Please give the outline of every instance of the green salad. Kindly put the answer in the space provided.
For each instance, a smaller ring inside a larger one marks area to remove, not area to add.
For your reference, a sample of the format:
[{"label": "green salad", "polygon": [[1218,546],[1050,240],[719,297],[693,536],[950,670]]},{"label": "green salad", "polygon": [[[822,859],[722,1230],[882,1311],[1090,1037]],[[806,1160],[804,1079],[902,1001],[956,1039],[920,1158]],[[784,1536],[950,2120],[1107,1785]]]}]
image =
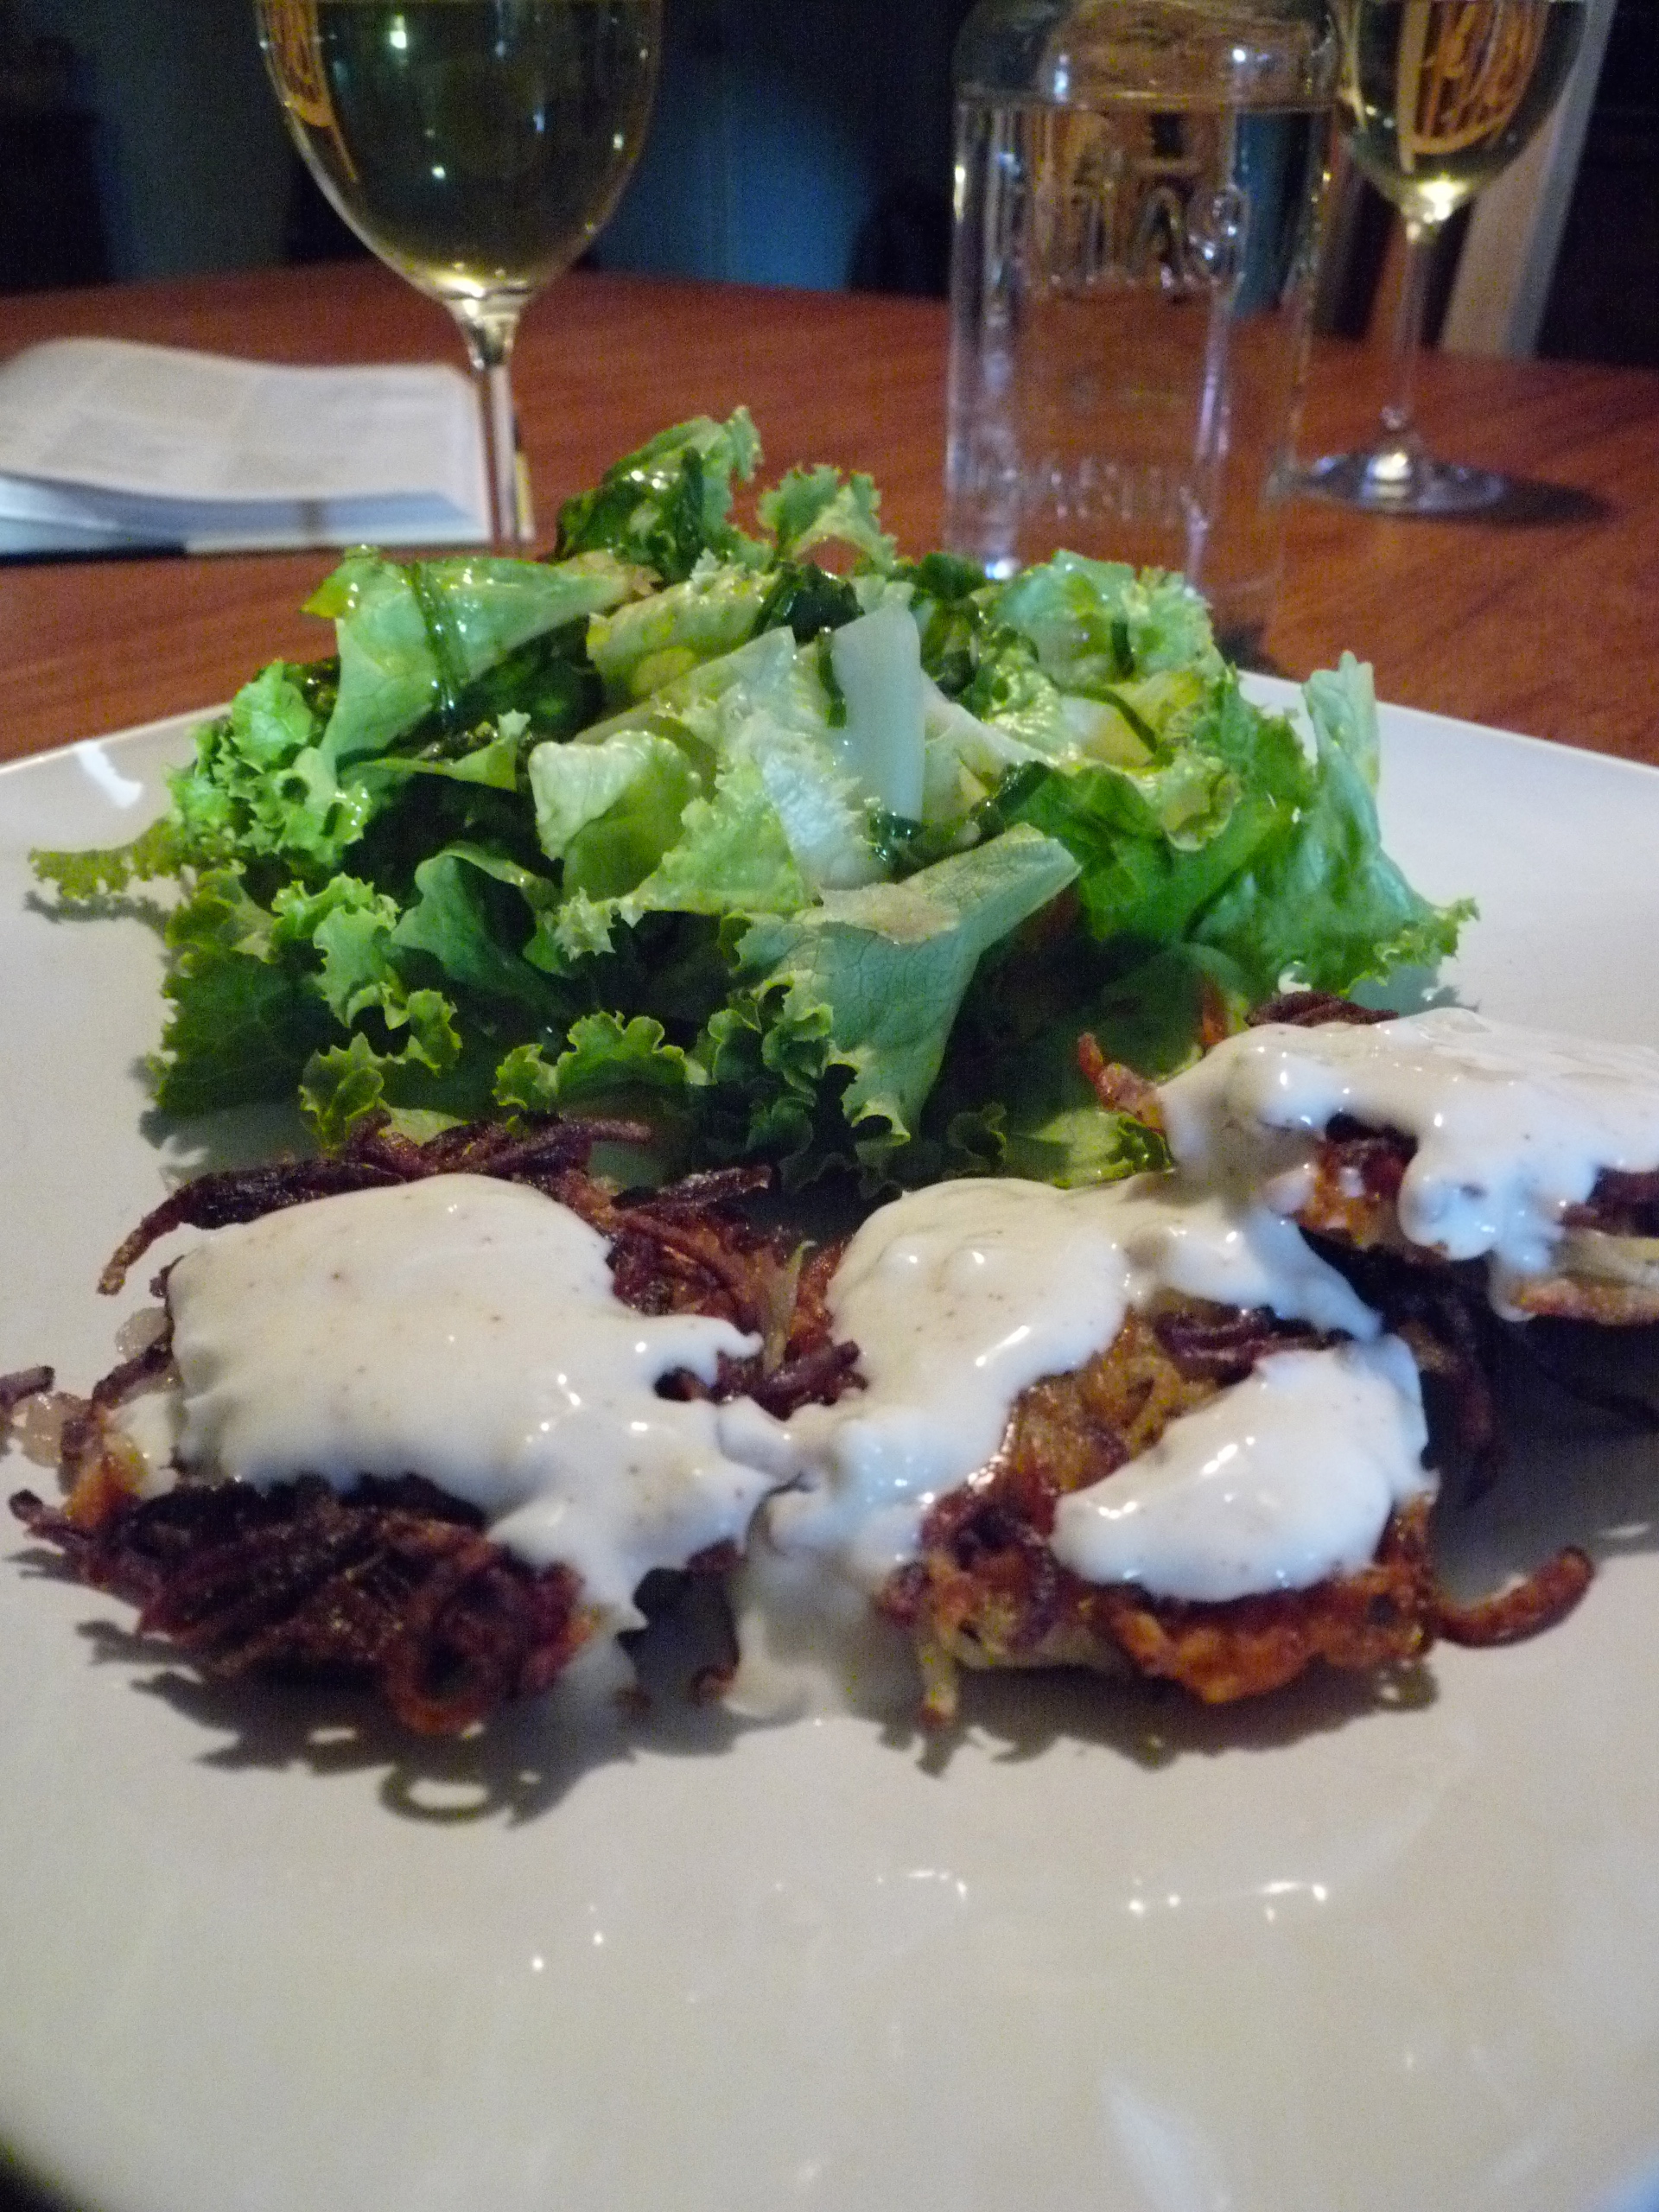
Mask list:
[{"label": "green salad", "polygon": [[953,556],[899,557],[867,477],[796,468],[757,500],[758,535],[733,522],[734,487],[760,460],[743,411],[666,429],[562,510],[555,559],[346,557],[308,604],[336,626],[332,658],[266,667],[197,738],[165,817],[124,849],[34,856],[65,903],[109,898],[140,880],[171,876],[166,1027],[152,1071],[158,1106],[179,1117],[296,1095],[325,1146],[384,1112],[423,1134],[448,1119],[550,1109],[645,1113],[673,1164],[765,1158],[793,1183],[844,1165],[873,1186],[987,1169],[1077,1183],[1143,1165],[1144,1132],[1098,1109],[1075,1065],[1079,1033],[1154,1077],[1193,1054],[1205,1016],[1235,1018],[1289,983],[1335,991],[1447,956],[1470,909],[1427,904],[1381,849],[1374,798],[1378,745],[1370,671],[1349,657],[1306,685],[1306,730],[1249,702],[1215,646],[1203,601],[1179,578],[1063,553],[1000,583]]}]

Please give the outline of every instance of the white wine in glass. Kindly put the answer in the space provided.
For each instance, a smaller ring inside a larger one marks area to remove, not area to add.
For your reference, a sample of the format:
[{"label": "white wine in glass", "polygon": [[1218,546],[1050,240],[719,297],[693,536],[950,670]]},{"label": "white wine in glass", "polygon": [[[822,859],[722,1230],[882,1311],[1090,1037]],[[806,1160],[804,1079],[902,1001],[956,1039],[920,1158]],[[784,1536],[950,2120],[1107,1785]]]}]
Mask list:
[{"label": "white wine in glass", "polygon": [[1510,486],[1502,476],[1432,458],[1414,426],[1412,394],[1433,241],[1446,219],[1513,161],[1551,112],[1577,54],[1585,24],[1585,0],[1334,0],[1344,48],[1338,120],[1357,167],[1402,213],[1407,251],[1394,338],[1395,390],[1375,442],[1368,448],[1319,461],[1307,472],[1307,482],[1325,495],[1382,512],[1443,514],[1477,512],[1499,504]]},{"label": "white wine in glass", "polygon": [[660,52],[662,0],[255,0],[261,48],[291,132],[313,175],[342,217],[384,262],[447,307],[458,321],[485,396],[493,542],[500,550],[520,549],[531,535],[529,504],[519,467],[509,359],[524,305],[581,254],[608,217],[636,161],[647,129]]}]

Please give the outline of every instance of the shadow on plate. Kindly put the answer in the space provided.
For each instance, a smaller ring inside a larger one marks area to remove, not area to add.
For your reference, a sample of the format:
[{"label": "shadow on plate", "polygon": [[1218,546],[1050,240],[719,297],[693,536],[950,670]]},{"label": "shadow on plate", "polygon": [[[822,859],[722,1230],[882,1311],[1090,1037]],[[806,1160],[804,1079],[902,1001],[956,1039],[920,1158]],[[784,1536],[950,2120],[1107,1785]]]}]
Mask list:
[{"label": "shadow on plate", "polygon": [[106,924],[113,920],[134,920],[159,938],[163,938],[169,911],[167,899],[137,891],[101,892],[72,899],[63,899],[31,889],[23,899],[26,911],[60,925]]},{"label": "shadow on plate", "polygon": [[204,1173],[264,1166],[284,1157],[311,1157],[317,1150],[315,1140],[306,1126],[296,1103],[290,1101],[255,1104],[181,1121],[152,1107],[141,1116],[140,1129],[144,1139],[160,1156],[163,1173],[169,1187]]},{"label": "shadow on plate", "polygon": [[3,2143],[0,2143],[0,2212],[83,2212],[83,2209],[74,2201],[25,2176],[21,2167],[15,2164]]},{"label": "shadow on plate", "polygon": [[[1659,1548],[1659,1328],[1618,1329],[1536,1321],[1503,1332],[1497,1384],[1510,1450],[1497,1478],[1475,1494],[1449,1500],[1438,1536],[1442,1573],[1454,1596],[1472,1597],[1524,1573],[1568,1544],[1581,1545],[1599,1565]],[[1584,1603],[1595,1604],[1593,1584]]]},{"label": "shadow on plate", "polygon": [[[379,1772],[379,1796],[387,1810],[425,1825],[455,1826],[491,1820],[519,1825],[553,1809],[583,1775],[603,1765],[653,1758],[716,1757],[758,1724],[696,1695],[696,1678],[719,1649],[723,1624],[701,1618],[695,1605],[661,1615],[650,1631],[632,1638],[633,1669],[612,1645],[581,1662],[550,1694],[500,1709],[486,1726],[456,1737],[421,1737],[404,1731],[365,1690],[308,1681],[214,1680],[188,1671],[173,1644],[105,1619],[85,1622],[79,1630],[95,1663],[135,1669],[133,1687],[220,1739],[200,1756],[202,1765],[224,1773],[304,1771],[320,1779]],[[18,1560],[26,1573],[70,1580],[57,1553],[30,1548]]]},{"label": "shadow on plate", "polygon": [[[1516,1441],[1498,1478],[1476,1494],[1466,1482],[1449,1480],[1436,1523],[1436,1554],[1446,1589],[1462,1603],[1495,1592],[1530,1573],[1568,1545],[1587,1550],[1599,1572],[1616,1559],[1659,1549],[1659,1329],[1614,1330],[1536,1322],[1504,1332],[1497,1382],[1508,1433]],[[1034,1759],[1063,1740],[1091,1742],[1151,1767],[1181,1758],[1271,1750],[1371,1717],[1420,1713],[1437,1701],[1434,1651],[1421,1662],[1361,1676],[1317,1668],[1273,1695],[1230,1706],[1208,1707],[1166,1685],[1074,1675],[999,1674],[964,1676],[961,1726],[926,1748],[925,1764],[942,1773],[960,1746],[976,1739],[1003,1760]],[[1502,1666],[1502,1649],[1475,1655],[1478,1664]],[[1597,1603],[1593,1581],[1583,1603]]]},{"label": "shadow on plate", "polygon": [[27,2176],[19,2165],[14,2165],[7,2146],[0,2143],[0,2212],[91,2212],[91,2205],[82,2205]]},{"label": "shadow on plate", "polygon": [[[302,1771],[320,1780],[377,1772],[385,1809],[420,1824],[450,1827],[498,1821],[517,1826],[553,1811],[585,1776],[605,1766],[676,1758],[718,1758],[744,1736],[795,1725],[799,1710],[757,1718],[696,1697],[688,1669],[654,1631],[636,1651],[644,1694],[598,1669],[588,1681],[564,1681],[544,1697],[504,1707],[485,1726],[459,1737],[422,1738],[404,1731],[366,1691],[308,1682],[210,1680],[186,1670],[171,1645],[102,1619],[79,1629],[95,1663],[130,1669],[137,1693],[156,1699],[218,1739],[200,1763],[221,1773]],[[1270,1697],[1221,1707],[1205,1707],[1170,1684],[1054,1670],[974,1675],[964,1681],[961,1720],[943,1732],[922,1728],[909,1710],[848,1714],[844,1725],[865,1729],[887,1756],[913,1757],[923,1772],[942,1777],[959,1756],[1027,1763],[1065,1743],[1090,1745],[1153,1769],[1187,1758],[1274,1750],[1371,1716],[1425,1710],[1436,1696],[1431,1662],[1361,1676],[1317,1669]],[[25,1554],[27,1571],[60,1573],[55,1556]]]},{"label": "shadow on plate", "polygon": [[1091,1745],[1152,1770],[1169,1766],[1184,1758],[1208,1758],[1278,1750],[1371,1716],[1421,1712],[1434,1703],[1437,1694],[1431,1661],[1357,1675],[1316,1668],[1269,1696],[1220,1706],[1206,1706],[1172,1684],[1071,1672],[987,1673],[963,1681],[961,1723],[947,1734],[925,1741],[921,1761],[929,1771],[943,1775],[958,1752],[972,1743],[1001,1764],[1033,1762],[1064,1743]]},{"label": "shadow on plate", "polygon": [[[588,1772],[612,1764],[722,1755],[746,1734],[791,1725],[798,1708],[759,1718],[698,1697],[699,1682],[731,1656],[730,1624],[714,1586],[693,1583],[656,1611],[649,1631],[628,1640],[638,1687],[613,1646],[603,1648],[544,1698],[504,1708],[486,1726],[458,1738],[419,1738],[401,1729],[366,1694],[307,1684],[207,1681],[185,1670],[172,1646],[102,1619],[81,1628],[97,1663],[150,1669],[134,1685],[219,1738],[201,1762],[226,1774],[302,1770],[319,1778],[377,1772],[386,1810],[420,1823],[526,1822],[552,1810]],[[1659,1545],[1659,1330],[1592,1332],[1535,1324],[1510,1334],[1500,1380],[1510,1432],[1521,1440],[1502,1476],[1478,1497],[1447,1496],[1436,1544],[1446,1586],[1461,1600],[1499,1590],[1572,1543],[1584,1546],[1598,1566]],[[1433,1652],[1421,1662],[1359,1676],[1318,1668],[1270,1697],[1211,1708],[1167,1684],[1052,1671],[966,1675],[961,1721],[942,1734],[923,1731],[906,1707],[849,1716],[891,1755],[914,1757],[924,1772],[943,1777],[959,1756],[1032,1762],[1063,1743],[1090,1745],[1146,1766],[1271,1751],[1366,1719],[1405,1719],[1432,1707],[1438,1695]],[[21,1555],[25,1573],[63,1576],[59,1555],[41,1548]],[[1479,1664],[1502,1666],[1502,1651],[1480,1655]]]}]

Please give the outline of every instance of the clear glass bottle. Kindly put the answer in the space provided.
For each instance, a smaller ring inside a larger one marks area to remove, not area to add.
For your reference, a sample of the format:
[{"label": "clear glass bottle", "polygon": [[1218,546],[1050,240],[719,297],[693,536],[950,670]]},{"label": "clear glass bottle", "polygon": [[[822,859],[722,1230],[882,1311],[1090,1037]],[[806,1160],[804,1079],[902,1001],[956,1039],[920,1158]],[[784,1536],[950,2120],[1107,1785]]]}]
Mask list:
[{"label": "clear glass bottle", "polygon": [[1302,387],[1338,64],[1336,37],[1321,0],[981,0],[958,38],[951,342],[946,478],[947,542],[1001,574],[1060,549],[1182,571],[1211,599],[1229,649],[1249,653],[1266,627],[1282,560],[1282,522]]}]

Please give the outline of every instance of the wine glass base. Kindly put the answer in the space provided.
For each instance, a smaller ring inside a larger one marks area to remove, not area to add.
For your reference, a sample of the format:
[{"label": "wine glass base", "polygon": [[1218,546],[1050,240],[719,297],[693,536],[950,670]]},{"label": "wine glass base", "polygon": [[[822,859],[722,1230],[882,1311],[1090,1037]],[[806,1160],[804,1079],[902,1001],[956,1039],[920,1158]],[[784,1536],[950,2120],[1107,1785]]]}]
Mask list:
[{"label": "wine glass base", "polygon": [[1376,513],[1426,516],[1452,516],[1484,512],[1502,504],[1510,491],[1509,480],[1494,473],[1459,464],[1438,461],[1421,453],[1402,454],[1397,448],[1328,456],[1310,465],[1300,480],[1301,488],[1320,497]]}]

